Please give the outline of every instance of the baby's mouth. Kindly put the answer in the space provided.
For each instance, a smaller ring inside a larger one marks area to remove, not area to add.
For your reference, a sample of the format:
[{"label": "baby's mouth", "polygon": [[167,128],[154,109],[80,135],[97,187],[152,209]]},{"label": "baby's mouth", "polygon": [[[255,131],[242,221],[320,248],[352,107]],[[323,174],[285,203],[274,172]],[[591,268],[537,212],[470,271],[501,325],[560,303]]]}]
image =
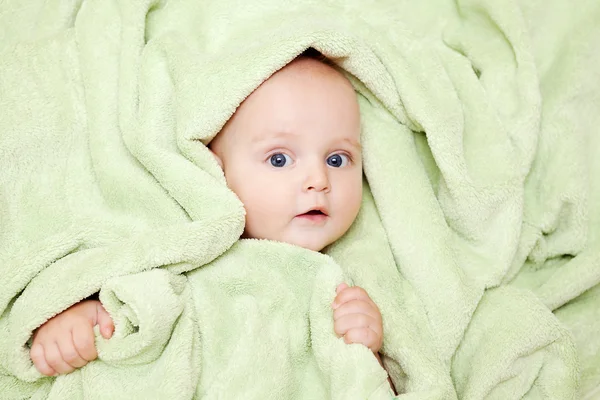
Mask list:
[{"label": "baby's mouth", "polygon": [[319,208],[315,208],[304,213],[297,215],[297,218],[310,222],[315,223],[319,223],[323,222],[329,217],[326,210],[324,209]]},{"label": "baby's mouth", "polygon": [[311,210],[307,212],[301,215],[320,215],[327,216],[327,214],[320,210]]}]

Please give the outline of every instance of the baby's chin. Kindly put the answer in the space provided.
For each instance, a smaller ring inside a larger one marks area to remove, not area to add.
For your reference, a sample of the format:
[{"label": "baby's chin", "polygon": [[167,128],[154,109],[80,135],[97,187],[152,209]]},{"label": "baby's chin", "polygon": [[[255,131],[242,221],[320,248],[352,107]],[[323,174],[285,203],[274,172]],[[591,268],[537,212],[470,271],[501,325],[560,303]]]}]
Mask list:
[{"label": "baby's chin", "polygon": [[327,246],[326,244],[324,245],[320,243],[310,243],[299,242],[295,243],[289,243],[309,250],[319,252]]},{"label": "baby's chin", "polygon": [[245,231],[243,237],[245,238],[264,239],[287,243],[293,245],[314,251],[319,252],[333,242],[338,238],[332,238],[324,232],[306,232],[288,231],[277,234],[268,234],[265,232],[260,232],[263,234],[252,234],[251,232]]},{"label": "baby's chin", "polygon": [[335,239],[326,238],[319,235],[313,235],[308,234],[304,235],[297,235],[280,240],[281,241],[304,248],[310,250],[318,252],[322,250],[327,246],[335,241]]}]

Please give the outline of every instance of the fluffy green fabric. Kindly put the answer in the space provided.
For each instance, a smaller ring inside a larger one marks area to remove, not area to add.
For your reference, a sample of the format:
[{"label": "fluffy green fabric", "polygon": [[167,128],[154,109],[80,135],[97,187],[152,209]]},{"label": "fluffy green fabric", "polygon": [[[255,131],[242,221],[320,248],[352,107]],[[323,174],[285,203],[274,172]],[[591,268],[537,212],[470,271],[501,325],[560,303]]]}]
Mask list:
[{"label": "fluffy green fabric", "polygon": [[[200,2],[189,0],[72,1],[6,0],[0,6],[0,387],[1,399],[256,398],[391,398],[384,371],[365,347],[345,344],[334,335],[330,305],[338,282],[347,281],[364,287],[381,309],[384,320],[384,363],[402,399],[571,399],[596,396],[600,382],[599,326],[600,198],[598,152],[600,148],[600,57],[593,46],[600,41],[600,3],[590,0],[573,5],[564,1],[377,1],[316,1]],[[348,74],[356,88],[361,107],[366,185],[362,211],[348,234],[322,254],[268,241],[238,240],[244,224],[243,206],[227,188],[222,172],[205,147],[248,94],[273,73],[310,46],[330,57]],[[112,340],[97,339],[100,359],[67,376],[43,379],[29,361],[27,343],[33,331],[50,317],[97,291],[117,326]]]}]

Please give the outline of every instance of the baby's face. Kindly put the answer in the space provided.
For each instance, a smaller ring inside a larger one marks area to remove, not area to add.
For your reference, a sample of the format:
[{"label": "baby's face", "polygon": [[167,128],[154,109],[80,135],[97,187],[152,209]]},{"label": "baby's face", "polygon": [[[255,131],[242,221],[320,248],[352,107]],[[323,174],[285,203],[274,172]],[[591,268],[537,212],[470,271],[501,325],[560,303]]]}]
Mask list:
[{"label": "baby's face", "polygon": [[268,79],[246,99],[211,145],[212,149],[221,160],[228,185],[239,197],[246,209],[245,237],[281,241],[318,251],[340,238],[352,224],[360,208],[362,192],[362,172],[360,138],[360,120],[356,94],[347,79],[330,67],[311,59],[301,59],[291,63]]}]

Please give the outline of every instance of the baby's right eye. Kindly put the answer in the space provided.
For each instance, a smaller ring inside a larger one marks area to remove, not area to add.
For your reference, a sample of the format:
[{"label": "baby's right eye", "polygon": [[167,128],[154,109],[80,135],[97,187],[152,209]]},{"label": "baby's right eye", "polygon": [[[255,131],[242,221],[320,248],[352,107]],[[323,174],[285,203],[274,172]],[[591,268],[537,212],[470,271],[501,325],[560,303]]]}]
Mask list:
[{"label": "baby's right eye", "polygon": [[283,167],[292,162],[291,158],[287,155],[282,153],[275,153],[277,154],[273,154],[270,158],[270,162],[272,166],[279,168]]}]

